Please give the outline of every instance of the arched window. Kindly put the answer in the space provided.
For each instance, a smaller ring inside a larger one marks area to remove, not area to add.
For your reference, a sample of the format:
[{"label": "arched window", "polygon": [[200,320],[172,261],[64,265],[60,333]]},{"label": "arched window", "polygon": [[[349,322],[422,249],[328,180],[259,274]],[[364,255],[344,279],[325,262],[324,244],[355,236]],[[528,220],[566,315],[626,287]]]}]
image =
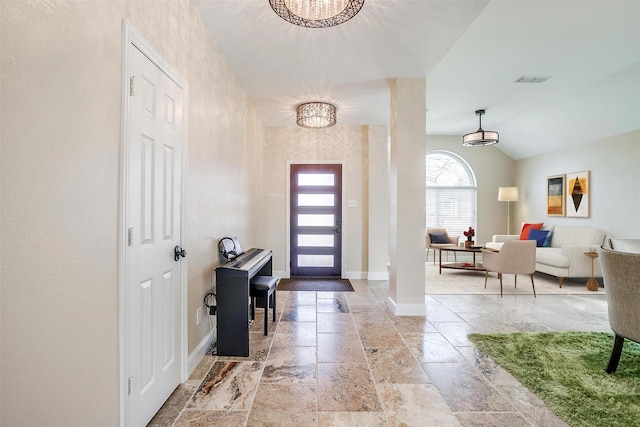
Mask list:
[{"label": "arched window", "polygon": [[477,190],[475,176],[469,165],[459,156],[453,153],[445,151],[433,151],[426,154],[426,227],[445,227],[450,235],[462,236],[469,226],[476,228],[477,221],[476,214],[476,198]]}]

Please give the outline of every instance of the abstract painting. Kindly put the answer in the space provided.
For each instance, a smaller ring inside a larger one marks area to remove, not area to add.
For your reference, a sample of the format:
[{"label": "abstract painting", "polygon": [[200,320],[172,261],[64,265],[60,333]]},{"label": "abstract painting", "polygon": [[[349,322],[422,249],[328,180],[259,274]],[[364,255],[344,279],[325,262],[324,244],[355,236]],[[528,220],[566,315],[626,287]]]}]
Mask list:
[{"label": "abstract painting", "polygon": [[563,175],[547,176],[547,216],[564,216],[565,214],[564,182],[565,176]]},{"label": "abstract painting", "polygon": [[566,217],[579,217],[588,218],[590,215],[590,208],[589,204],[590,194],[590,188],[589,171],[581,171],[583,172],[578,172],[566,174]]}]

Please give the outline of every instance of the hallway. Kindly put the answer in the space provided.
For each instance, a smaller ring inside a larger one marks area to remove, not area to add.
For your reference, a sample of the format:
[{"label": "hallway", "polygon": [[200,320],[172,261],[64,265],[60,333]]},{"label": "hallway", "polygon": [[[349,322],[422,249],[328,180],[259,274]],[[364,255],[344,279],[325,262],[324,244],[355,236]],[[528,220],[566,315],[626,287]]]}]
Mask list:
[{"label": "hallway", "polygon": [[502,369],[478,353],[466,337],[468,333],[529,331],[580,330],[609,332],[605,295],[524,295],[443,295],[427,296],[427,317],[396,317],[386,308],[388,281],[351,280],[356,292],[278,292],[278,324],[270,323],[269,337],[262,335],[262,309],[251,327],[251,355],[247,358],[206,356],[187,382],[178,388],[149,425],[154,426],[247,426],[266,425],[289,426],[432,426],[565,426],[537,398]]}]

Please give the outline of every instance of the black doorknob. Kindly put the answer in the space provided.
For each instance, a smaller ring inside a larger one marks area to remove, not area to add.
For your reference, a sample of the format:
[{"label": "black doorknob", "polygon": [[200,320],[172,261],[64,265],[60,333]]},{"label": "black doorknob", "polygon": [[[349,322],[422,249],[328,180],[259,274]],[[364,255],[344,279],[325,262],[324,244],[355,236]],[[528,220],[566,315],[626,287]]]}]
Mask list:
[{"label": "black doorknob", "polygon": [[174,259],[175,261],[179,261],[179,258],[182,257],[186,257],[186,250],[183,249],[179,246],[175,246],[174,251]]}]

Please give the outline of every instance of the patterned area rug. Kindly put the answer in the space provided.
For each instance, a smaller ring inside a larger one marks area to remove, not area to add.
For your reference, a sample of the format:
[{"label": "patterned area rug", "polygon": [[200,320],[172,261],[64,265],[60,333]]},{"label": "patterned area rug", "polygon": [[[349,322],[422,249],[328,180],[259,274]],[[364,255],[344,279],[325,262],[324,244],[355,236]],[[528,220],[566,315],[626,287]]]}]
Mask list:
[{"label": "patterned area rug", "polygon": [[[475,294],[492,295],[500,295],[500,288],[496,273],[490,273],[486,290],[484,286],[485,273],[480,271],[471,271],[448,269],[443,269],[440,275],[438,271],[438,263],[434,264],[430,261],[425,264],[425,293],[429,295]],[[574,295],[605,295],[602,278],[596,278],[601,287],[596,291],[589,291],[586,287],[587,278],[581,279],[565,279],[562,288],[560,288],[557,277],[535,272],[534,281],[537,295],[553,294]],[[517,289],[514,285],[514,275],[503,274],[503,295],[533,295],[530,277],[526,275],[518,275],[517,280]]]},{"label": "patterned area rug", "polygon": [[311,278],[292,278],[288,279],[284,278],[279,281],[277,288],[280,291],[306,291],[329,292],[353,292],[354,290],[349,280],[347,279],[328,279],[324,278],[320,279]]}]

